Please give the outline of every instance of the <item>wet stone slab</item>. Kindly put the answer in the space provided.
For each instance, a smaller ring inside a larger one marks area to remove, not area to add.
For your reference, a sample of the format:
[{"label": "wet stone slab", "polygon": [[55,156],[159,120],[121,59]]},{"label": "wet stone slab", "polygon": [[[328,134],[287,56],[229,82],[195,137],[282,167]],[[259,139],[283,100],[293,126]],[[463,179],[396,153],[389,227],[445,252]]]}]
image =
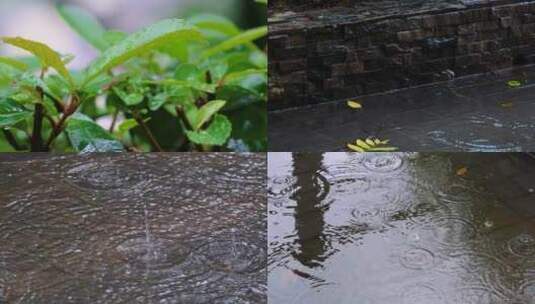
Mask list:
[{"label": "wet stone slab", "polygon": [[13,155],[0,156],[0,299],[0,303],[248,303],[266,303],[266,176],[266,158],[261,155],[216,154],[189,154],[28,157]]},{"label": "wet stone slab", "polygon": [[434,304],[534,304],[535,295],[535,173],[527,168],[535,167],[535,159],[526,153],[395,153],[371,154],[337,153],[314,154],[300,153],[269,153],[268,170],[268,277],[269,301],[273,303],[313,303]]},{"label": "wet stone slab", "polygon": [[[345,100],[294,109],[270,112],[270,124],[269,137],[270,151],[293,151],[297,152],[310,151],[346,151],[346,144],[359,138],[376,137],[390,139],[392,145],[397,147],[402,151],[469,151],[500,152],[533,151],[535,147],[535,67],[524,67],[498,73],[462,78],[448,82],[357,98],[364,107],[359,110],[349,109]],[[510,88],[507,83],[511,79],[523,81],[524,85],[519,88]]]}]

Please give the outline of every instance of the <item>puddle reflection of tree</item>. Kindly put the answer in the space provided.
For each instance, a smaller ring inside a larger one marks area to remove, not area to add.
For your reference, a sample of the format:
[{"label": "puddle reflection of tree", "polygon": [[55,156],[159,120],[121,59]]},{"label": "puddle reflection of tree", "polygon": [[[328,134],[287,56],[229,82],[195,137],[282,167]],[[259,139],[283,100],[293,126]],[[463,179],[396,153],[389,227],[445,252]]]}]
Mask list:
[{"label": "puddle reflection of tree", "polygon": [[321,195],[321,188],[318,184],[314,174],[308,174],[311,172],[318,172],[321,168],[323,155],[318,153],[293,153],[294,170],[293,174],[296,178],[296,190],[291,198],[297,203],[294,216],[297,235],[298,251],[292,253],[293,257],[306,266],[312,268],[320,266],[327,258],[325,254],[328,248],[324,233],[325,222],[324,218],[324,214],[328,209],[328,205],[322,205],[322,201],[325,197]]}]

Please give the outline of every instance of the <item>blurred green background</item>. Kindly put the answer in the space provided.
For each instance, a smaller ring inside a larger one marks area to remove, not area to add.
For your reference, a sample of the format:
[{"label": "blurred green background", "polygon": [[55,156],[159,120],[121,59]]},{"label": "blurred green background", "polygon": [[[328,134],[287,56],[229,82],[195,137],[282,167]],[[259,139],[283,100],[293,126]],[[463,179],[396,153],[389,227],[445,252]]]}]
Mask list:
[{"label": "blurred green background", "polygon": [[[80,5],[98,17],[107,28],[130,32],[151,24],[158,20],[171,17],[186,17],[196,13],[211,13],[228,17],[243,29],[246,29],[266,24],[266,10],[252,0],[70,0],[64,1],[42,0],[0,0],[0,36],[20,36],[31,39],[45,42],[59,52],[65,54],[77,54],[71,66],[75,68],[83,67],[97,55],[96,51],[69,28],[67,24],[61,20],[54,8],[55,3],[68,3]],[[12,48],[0,50],[1,55],[11,55],[24,54]]]}]

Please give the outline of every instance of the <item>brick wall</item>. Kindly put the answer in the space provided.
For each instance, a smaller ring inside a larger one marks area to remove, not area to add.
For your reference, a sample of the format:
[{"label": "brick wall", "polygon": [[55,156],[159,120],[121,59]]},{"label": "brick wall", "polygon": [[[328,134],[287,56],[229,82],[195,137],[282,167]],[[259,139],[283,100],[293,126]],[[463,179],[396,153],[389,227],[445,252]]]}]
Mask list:
[{"label": "brick wall", "polygon": [[343,5],[344,6],[350,5],[357,2],[357,0],[270,0],[269,4],[269,8],[272,10],[297,9],[302,10],[307,10],[314,9],[331,7]]},{"label": "brick wall", "polygon": [[340,99],[445,80],[455,75],[456,77],[510,67],[514,64],[526,64],[535,62],[535,1],[520,2],[491,0],[483,4],[473,3],[469,6],[413,13],[409,11],[386,16],[375,16],[364,18],[357,14],[348,16],[348,9],[297,14],[284,20],[271,19],[269,39],[270,73],[270,109],[278,109]]}]

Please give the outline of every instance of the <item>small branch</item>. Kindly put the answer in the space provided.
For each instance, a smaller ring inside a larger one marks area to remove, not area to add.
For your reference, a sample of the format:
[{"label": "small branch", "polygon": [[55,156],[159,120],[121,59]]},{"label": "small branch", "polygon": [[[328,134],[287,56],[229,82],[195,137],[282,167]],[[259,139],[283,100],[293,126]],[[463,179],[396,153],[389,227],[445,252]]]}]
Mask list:
[{"label": "small branch", "polygon": [[63,113],[65,109],[63,103],[61,102],[53,96],[45,91],[41,89],[41,90],[45,96],[52,100],[56,109],[59,113]]},{"label": "small branch", "polygon": [[49,149],[52,143],[61,133],[63,131],[64,125],[67,120],[71,115],[75,113],[78,108],[80,104],[79,99],[76,95],[72,95],[69,104],[65,108],[63,114],[60,119],[58,123],[56,124],[55,125],[46,144],[47,149]]},{"label": "small branch", "polygon": [[151,131],[143,120],[138,114],[137,112],[133,112],[133,116],[134,118],[140,126],[141,126],[148,137],[153,146],[159,151],[157,152],[164,152],[164,151],[161,146],[156,139]]},{"label": "small branch", "polygon": [[16,139],[10,130],[2,129],[4,135],[8,143],[17,151],[18,151],[22,150]]},{"label": "small branch", "polygon": [[54,127],[46,144],[46,147],[50,147],[52,143],[59,135],[63,130],[63,126],[68,117],[67,115],[63,114],[59,121]]},{"label": "small branch", "polygon": [[49,115],[45,113],[44,116],[49,122],[53,129],[56,125],[56,123],[53,118]]},{"label": "small branch", "polygon": [[43,99],[43,90],[39,87],[36,88],[40,98],[39,103],[35,104],[34,117],[33,128],[31,140],[31,152],[47,152],[47,149],[43,146],[42,129],[44,113],[44,108],[42,103]]},{"label": "small branch", "polygon": [[189,130],[194,130],[193,126],[190,123],[185,113],[181,107],[177,106],[176,108],[177,114],[182,121],[183,121],[187,128],[191,129]]},{"label": "small branch", "polygon": [[119,109],[116,109],[116,111],[114,113],[111,125],[109,129],[109,132],[112,133],[114,131],[118,116],[119,112]]}]

